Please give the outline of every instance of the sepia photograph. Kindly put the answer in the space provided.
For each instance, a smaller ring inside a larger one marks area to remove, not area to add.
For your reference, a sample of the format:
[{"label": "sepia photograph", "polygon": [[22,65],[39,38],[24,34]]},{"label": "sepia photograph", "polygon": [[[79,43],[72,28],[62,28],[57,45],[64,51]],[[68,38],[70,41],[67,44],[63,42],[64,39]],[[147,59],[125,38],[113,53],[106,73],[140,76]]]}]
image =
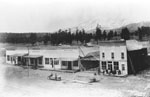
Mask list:
[{"label": "sepia photograph", "polygon": [[0,0],[0,97],[150,97],[150,0]]}]

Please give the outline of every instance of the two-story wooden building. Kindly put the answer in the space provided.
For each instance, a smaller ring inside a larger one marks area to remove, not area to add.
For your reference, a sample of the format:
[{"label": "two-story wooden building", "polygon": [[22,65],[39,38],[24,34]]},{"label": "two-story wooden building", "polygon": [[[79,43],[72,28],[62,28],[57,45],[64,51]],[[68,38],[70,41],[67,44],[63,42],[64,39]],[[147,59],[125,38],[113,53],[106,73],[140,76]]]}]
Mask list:
[{"label": "two-story wooden building", "polygon": [[99,49],[100,53],[100,71],[105,74],[108,75],[112,74],[118,76],[123,76],[128,74],[127,58],[127,50],[125,42],[119,41],[121,42],[101,42],[100,45]]},{"label": "two-story wooden building", "polygon": [[103,74],[107,75],[120,76],[125,76],[129,74],[136,74],[140,71],[146,68],[149,65],[144,61],[146,61],[147,53],[147,49],[142,47],[143,46],[139,47],[138,48],[138,44],[136,48],[134,47],[132,47],[127,44],[129,41],[128,42],[122,41],[110,41],[106,42],[101,42],[99,47],[100,55],[100,70]]}]

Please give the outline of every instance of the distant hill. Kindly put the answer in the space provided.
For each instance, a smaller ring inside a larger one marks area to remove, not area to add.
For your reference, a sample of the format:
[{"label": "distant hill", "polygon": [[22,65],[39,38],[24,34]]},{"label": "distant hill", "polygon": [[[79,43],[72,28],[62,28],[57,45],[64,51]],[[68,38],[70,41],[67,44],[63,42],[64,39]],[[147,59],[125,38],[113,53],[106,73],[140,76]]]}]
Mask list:
[{"label": "distant hill", "polygon": [[[117,28],[110,29],[106,27],[101,27],[102,30],[106,30],[106,32],[109,32],[110,30],[117,31],[119,34],[121,32],[122,28],[123,28],[127,27],[131,33],[137,30],[139,26],[140,27],[145,26],[146,27],[150,27],[150,22],[139,22],[137,23],[131,23]],[[85,32],[89,33],[94,33],[96,30],[95,31],[96,25],[95,28],[90,29]]]},{"label": "distant hill", "polygon": [[121,32],[121,29],[127,27],[128,28],[130,32],[134,32],[134,31],[138,30],[138,27],[143,27],[141,26],[150,27],[150,22],[139,22],[137,23],[132,23],[118,28],[112,29],[113,30],[118,31],[116,32]]}]

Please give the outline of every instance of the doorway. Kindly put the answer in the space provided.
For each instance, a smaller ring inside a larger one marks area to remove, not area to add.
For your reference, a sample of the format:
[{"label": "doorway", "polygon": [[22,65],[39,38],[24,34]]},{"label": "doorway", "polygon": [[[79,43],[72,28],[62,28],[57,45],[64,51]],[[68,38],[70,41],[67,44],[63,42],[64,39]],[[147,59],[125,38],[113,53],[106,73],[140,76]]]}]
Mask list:
[{"label": "doorway", "polygon": [[68,70],[72,70],[72,66],[71,61],[68,61]]},{"label": "doorway", "polygon": [[111,70],[112,72],[112,62],[110,61],[108,61],[108,70]]}]

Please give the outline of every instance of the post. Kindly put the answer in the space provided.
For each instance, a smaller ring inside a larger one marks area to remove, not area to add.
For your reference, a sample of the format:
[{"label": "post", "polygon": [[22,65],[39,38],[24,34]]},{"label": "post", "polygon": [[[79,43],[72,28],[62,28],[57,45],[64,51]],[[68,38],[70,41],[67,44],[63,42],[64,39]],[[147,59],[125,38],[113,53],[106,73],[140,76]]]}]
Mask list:
[{"label": "post", "polygon": [[[28,78],[29,76],[29,60],[30,62],[29,58],[27,58],[28,62]],[[28,50],[28,56],[29,54],[29,46],[27,46]]]},{"label": "post", "polygon": [[29,76],[29,57],[28,59],[28,78]]},{"label": "post", "polygon": [[100,56],[101,58],[100,49],[100,45],[99,48],[99,69],[98,67],[99,70],[98,71],[100,76],[101,71],[102,73],[101,68],[101,60]]}]

